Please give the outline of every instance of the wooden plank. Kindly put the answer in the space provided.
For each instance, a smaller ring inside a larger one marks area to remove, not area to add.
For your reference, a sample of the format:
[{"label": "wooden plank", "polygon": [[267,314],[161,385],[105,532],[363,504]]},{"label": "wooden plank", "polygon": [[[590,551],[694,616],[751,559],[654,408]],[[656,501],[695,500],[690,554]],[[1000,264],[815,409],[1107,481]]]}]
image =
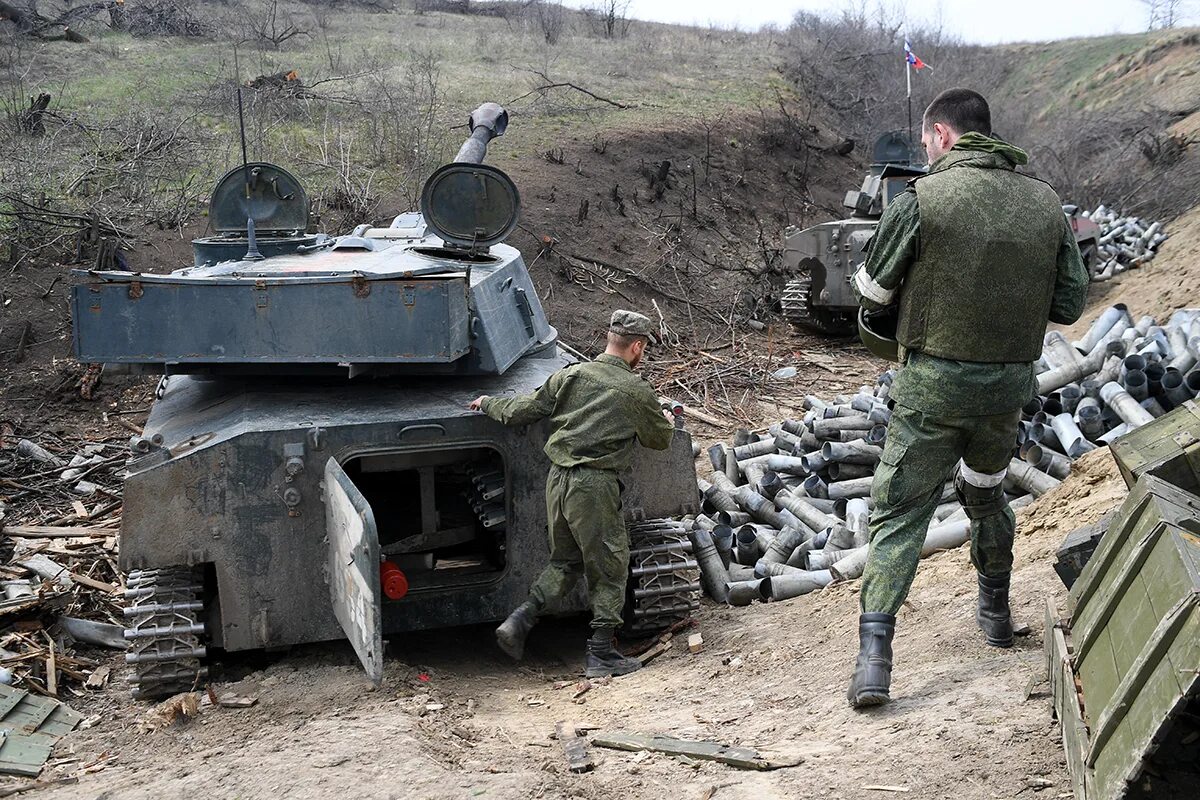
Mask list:
[{"label": "wooden plank", "polygon": [[17,689],[6,685],[0,684],[0,720],[3,720],[11,711],[17,707],[20,703],[28,694],[25,690]]},{"label": "wooden plank", "polygon": [[13,774],[31,777],[36,777],[51,754],[52,746],[9,731],[0,744],[0,773]]},{"label": "wooden plank", "polygon": [[562,746],[568,761],[569,770],[573,773],[580,774],[591,771],[594,767],[594,762],[588,749],[587,740],[578,735],[575,724],[561,721],[556,724],[556,737]]},{"label": "wooden plank", "polygon": [[769,770],[795,766],[803,762],[803,757],[777,758],[768,758],[751,748],[727,745],[720,742],[687,740],[666,736],[619,731],[598,731],[592,735],[592,744],[602,747],[631,751],[651,751],[697,759],[715,761],[744,769]]},{"label": "wooden plank", "polygon": [[71,572],[69,574],[71,579],[79,584],[111,594],[118,594],[122,592],[121,587],[94,579],[82,574]]},{"label": "wooden plank", "polygon": [[69,527],[22,525],[5,525],[2,529],[3,535],[15,537],[36,538],[52,538],[83,537],[102,538],[112,535],[113,531],[109,529],[97,527]]}]

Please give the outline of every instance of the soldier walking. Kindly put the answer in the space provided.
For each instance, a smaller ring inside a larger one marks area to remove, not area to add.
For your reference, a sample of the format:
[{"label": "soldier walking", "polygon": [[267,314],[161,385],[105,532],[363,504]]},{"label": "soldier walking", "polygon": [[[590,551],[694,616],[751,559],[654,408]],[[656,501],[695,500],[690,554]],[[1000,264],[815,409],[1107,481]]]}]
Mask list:
[{"label": "soldier walking", "polygon": [[861,587],[860,650],[847,696],[854,708],[888,702],[896,615],[914,579],[924,538],[947,477],[954,471],[954,488],[971,522],[971,557],[978,573],[977,622],[990,646],[1009,647],[1013,634],[1008,600],[1015,518],[1004,497],[1004,481],[1016,441],[1020,410],[1036,393],[1034,363],[1040,356],[1046,322],[1072,324],[1083,312],[1088,282],[1086,269],[1056,193],[1049,185],[1014,170],[1029,160],[1025,152],[992,136],[990,110],[983,96],[958,87],[939,94],[924,112],[921,138],[931,167],[886,209],[871,242],[868,259],[852,280],[861,303],[860,332],[867,347],[902,364],[890,391],[894,406],[885,447],[873,482],[870,551]]},{"label": "soldier walking", "polygon": [[586,645],[586,676],[593,677],[624,675],[641,668],[640,662],[625,657],[614,647],[614,632],[622,623],[629,555],[629,541],[623,518],[618,475],[629,467],[636,444],[662,451],[669,447],[674,430],[650,385],[634,372],[641,360],[651,332],[650,319],[632,311],[618,310],[612,314],[605,352],[591,362],[572,365],[556,373],[535,393],[514,398],[478,397],[469,406],[506,425],[527,425],[549,417],[549,433],[544,450],[551,462],[545,490],[551,561],[532,585],[528,599],[511,614],[496,631],[497,644],[516,661],[522,657],[525,640],[540,615],[572,591],[581,575],[585,577],[593,613],[591,637]]}]

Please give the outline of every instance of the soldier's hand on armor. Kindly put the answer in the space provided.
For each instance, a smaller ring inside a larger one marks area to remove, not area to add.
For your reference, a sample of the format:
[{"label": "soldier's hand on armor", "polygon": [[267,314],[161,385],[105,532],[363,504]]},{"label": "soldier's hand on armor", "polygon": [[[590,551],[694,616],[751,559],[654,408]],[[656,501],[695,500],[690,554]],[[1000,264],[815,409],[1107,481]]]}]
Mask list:
[{"label": "soldier's hand on armor", "polygon": [[475,411],[481,411],[482,407],[483,401],[487,399],[487,395],[481,395],[469,403],[470,410]]}]

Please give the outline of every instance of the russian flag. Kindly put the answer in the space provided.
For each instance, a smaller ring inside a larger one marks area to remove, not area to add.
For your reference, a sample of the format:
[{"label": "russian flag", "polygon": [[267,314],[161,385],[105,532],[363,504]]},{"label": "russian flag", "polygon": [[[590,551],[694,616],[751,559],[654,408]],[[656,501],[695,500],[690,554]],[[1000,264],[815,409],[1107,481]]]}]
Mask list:
[{"label": "russian flag", "polygon": [[912,50],[909,42],[906,38],[904,45],[905,57],[907,63],[913,68],[918,70],[927,66]]}]

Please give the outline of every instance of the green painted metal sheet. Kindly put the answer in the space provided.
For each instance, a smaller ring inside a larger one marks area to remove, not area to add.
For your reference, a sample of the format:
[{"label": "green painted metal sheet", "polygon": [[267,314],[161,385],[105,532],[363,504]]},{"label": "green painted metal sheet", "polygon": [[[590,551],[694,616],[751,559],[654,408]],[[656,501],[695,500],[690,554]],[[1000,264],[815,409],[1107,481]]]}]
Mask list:
[{"label": "green painted metal sheet", "polygon": [[54,745],[59,739],[78,725],[83,716],[52,698],[33,695],[23,690],[0,684],[0,757],[0,773],[34,776],[39,774]]},{"label": "green painted metal sheet", "polygon": [[1149,474],[1163,479],[1182,489],[1200,494],[1200,403],[1189,401],[1169,413],[1117,440],[1111,447],[1112,454],[1128,486],[1132,488],[1141,474]]},{"label": "green painted metal sheet", "polygon": [[[1047,656],[1057,710],[1064,727],[1064,745],[1079,800],[1113,800],[1130,797],[1193,797],[1200,782],[1200,498],[1151,474],[1142,474],[1070,593],[1073,617],[1068,635],[1059,644],[1048,627]],[[1054,672],[1066,663],[1065,673],[1056,679]]]}]

